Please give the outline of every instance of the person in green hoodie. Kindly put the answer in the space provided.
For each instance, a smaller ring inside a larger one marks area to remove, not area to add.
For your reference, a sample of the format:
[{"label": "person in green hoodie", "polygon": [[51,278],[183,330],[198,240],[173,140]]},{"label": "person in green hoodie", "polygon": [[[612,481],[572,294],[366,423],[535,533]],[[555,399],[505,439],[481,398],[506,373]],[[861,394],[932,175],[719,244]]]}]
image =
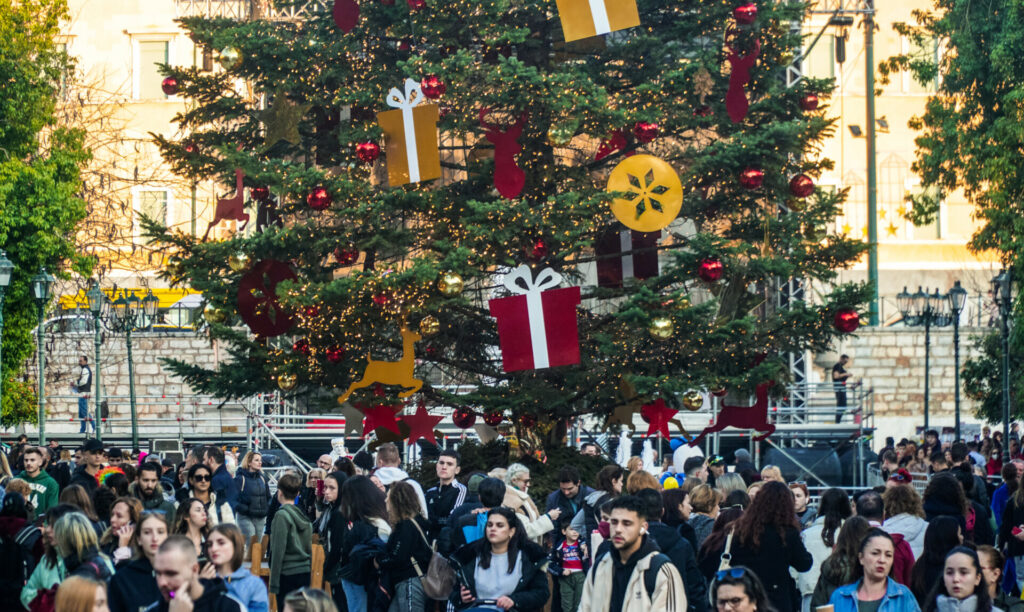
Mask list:
[{"label": "person in green hoodie", "polygon": [[32,505],[36,516],[41,516],[52,507],[57,505],[58,501],[59,487],[56,481],[44,469],[44,450],[35,446],[28,446],[23,453],[24,470],[16,476],[27,482],[32,491],[27,501]]},{"label": "person in green hoodie", "polygon": [[310,584],[312,547],[312,525],[304,512],[294,504],[302,486],[300,477],[292,473],[286,473],[280,477],[277,487],[277,498],[282,507],[274,515],[271,527],[270,554],[270,592],[275,594],[280,602],[290,593]]}]

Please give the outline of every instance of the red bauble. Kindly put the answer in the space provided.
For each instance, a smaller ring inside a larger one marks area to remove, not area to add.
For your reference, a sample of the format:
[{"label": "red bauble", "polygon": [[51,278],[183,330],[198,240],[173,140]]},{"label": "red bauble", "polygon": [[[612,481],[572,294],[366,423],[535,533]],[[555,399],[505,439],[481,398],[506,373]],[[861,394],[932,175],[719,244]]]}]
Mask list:
[{"label": "red bauble", "polygon": [[359,143],[356,146],[356,153],[358,158],[365,163],[372,163],[380,156],[380,147],[376,142],[368,141]]},{"label": "red bauble", "polygon": [[186,142],[183,148],[185,153],[190,155],[198,153],[198,147],[195,143],[191,142]]},{"label": "red bauble", "polygon": [[485,423],[489,426],[494,427],[498,426],[503,420],[503,414],[500,412],[491,412],[484,415],[483,419]]},{"label": "red bauble", "polygon": [[327,189],[323,187],[316,187],[307,195],[307,202],[309,206],[315,210],[326,210],[331,206],[332,202],[331,196]]},{"label": "red bauble", "polygon": [[859,315],[853,308],[846,308],[838,310],[834,316],[833,323],[836,330],[842,333],[851,333],[859,327],[860,321]]},{"label": "red bauble", "polygon": [[764,178],[764,171],[758,168],[749,168],[742,171],[739,178],[740,184],[747,189],[757,189],[763,184]]},{"label": "red bauble", "polygon": [[653,141],[658,135],[660,127],[657,123],[643,122],[637,122],[633,129],[633,135],[639,143],[647,143]]},{"label": "red bauble", "polygon": [[441,97],[446,91],[446,84],[437,75],[429,75],[421,81],[421,88],[425,97],[429,99],[436,99]]},{"label": "red bauble", "polygon": [[344,347],[334,345],[327,349],[326,353],[326,357],[329,362],[334,363],[338,363],[343,360],[345,355],[345,351]]},{"label": "red bauble", "polygon": [[695,109],[693,112],[694,115],[700,117],[706,117],[711,115],[713,111],[710,105],[704,105]]},{"label": "red bauble", "polygon": [[744,25],[750,25],[756,20],[758,13],[758,8],[752,1],[739,6],[734,9],[733,14],[737,24]]},{"label": "red bauble", "polygon": [[538,260],[547,256],[549,251],[544,239],[537,239],[530,250],[531,259]]},{"label": "red bauble", "polygon": [[250,195],[251,199],[258,201],[267,201],[270,197],[270,191],[268,187],[264,186],[259,186],[257,187],[252,187],[250,190]]},{"label": "red bauble", "polygon": [[339,247],[334,250],[334,255],[339,265],[346,266],[350,266],[357,262],[360,254],[360,251],[353,245],[349,245],[345,247]]},{"label": "red bauble", "polygon": [[170,76],[163,79],[161,85],[162,91],[168,96],[172,95],[176,95],[179,91],[178,81],[174,77],[170,77]]},{"label": "red bauble", "polygon": [[727,393],[727,389],[723,387],[723,388],[712,390],[711,393],[713,396],[720,397],[724,397]]},{"label": "red bauble", "polygon": [[320,315],[320,311],[319,307],[314,305],[310,305],[305,307],[304,311],[306,318],[314,318]]},{"label": "red bauble", "polygon": [[407,3],[410,9],[417,10],[422,9],[426,7],[426,0],[407,0]]},{"label": "red bauble", "polygon": [[534,415],[530,414],[525,414],[520,417],[519,421],[522,426],[527,429],[531,429],[537,425],[537,419]]},{"label": "red bauble", "polygon": [[476,421],[476,415],[473,411],[466,409],[458,409],[453,413],[452,418],[454,424],[461,429],[467,429],[473,426]]},{"label": "red bauble", "polygon": [[806,198],[810,196],[814,193],[815,186],[813,180],[805,174],[800,173],[793,177],[789,183],[789,188],[792,195],[798,198]]},{"label": "red bauble", "polygon": [[403,51],[410,51],[412,44],[412,40],[408,38],[401,40],[398,44],[398,50]]},{"label": "red bauble", "polygon": [[373,302],[378,306],[383,307],[388,305],[392,301],[392,296],[390,292],[380,292],[382,293],[375,294],[372,298]]},{"label": "red bauble", "polygon": [[311,352],[311,348],[308,340],[304,338],[300,338],[294,342],[292,347],[294,352],[303,354],[308,356]]},{"label": "red bauble", "polygon": [[819,105],[819,100],[818,96],[814,93],[807,93],[802,99],[800,103],[801,108],[805,111],[813,111],[817,109]]},{"label": "red bauble", "polygon": [[704,281],[708,283],[716,282],[722,278],[724,271],[721,261],[717,259],[707,258],[700,262],[698,270],[698,276]]}]

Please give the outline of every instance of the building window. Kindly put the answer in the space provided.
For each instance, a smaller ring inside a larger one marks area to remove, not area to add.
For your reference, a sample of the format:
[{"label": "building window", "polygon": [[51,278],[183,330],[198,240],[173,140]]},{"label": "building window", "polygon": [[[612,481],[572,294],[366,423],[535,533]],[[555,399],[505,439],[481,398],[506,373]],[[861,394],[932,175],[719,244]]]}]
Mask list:
[{"label": "building window", "polygon": [[136,191],[136,216],[134,226],[136,239],[143,239],[142,217],[146,217],[165,225],[168,225],[170,196],[169,190],[152,190],[148,189]]},{"label": "building window", "polygon": [[166,40],[135,40],[136,58],[134,85],[135,99],[165,99],[169,97],[162,91],[161,85],[163,77],[159,71],[159,64],[168,64],[170,55],[170,43]]}]

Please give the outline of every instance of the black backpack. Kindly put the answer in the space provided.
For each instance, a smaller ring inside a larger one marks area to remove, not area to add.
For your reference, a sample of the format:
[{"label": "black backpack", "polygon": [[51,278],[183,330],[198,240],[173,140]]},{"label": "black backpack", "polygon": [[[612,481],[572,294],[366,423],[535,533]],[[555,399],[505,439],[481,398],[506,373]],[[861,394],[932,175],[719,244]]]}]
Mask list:
[{"label": "black backpack", "polygon": [[[648,569],[644,571],[644,586],[649,598],[653,598],[659,572],[664,565],[671,562],[670,558],[663,553],[658,552],[652,559]],[[591,574],[590,578],[592,585],[594,581],[594,574],[598,565],[609,552],[605,552],[594,560],[591,569]]]},{"label": "black backpack", "polygon": [[0,559],[5,560],[0,565],[0,603],[7,604],[13,602],[18,603],[21,591],[34,570],[36,565],[32,550],[41,536],[40,529],[30,524],[22,528],[12,537],[0,537]]}]

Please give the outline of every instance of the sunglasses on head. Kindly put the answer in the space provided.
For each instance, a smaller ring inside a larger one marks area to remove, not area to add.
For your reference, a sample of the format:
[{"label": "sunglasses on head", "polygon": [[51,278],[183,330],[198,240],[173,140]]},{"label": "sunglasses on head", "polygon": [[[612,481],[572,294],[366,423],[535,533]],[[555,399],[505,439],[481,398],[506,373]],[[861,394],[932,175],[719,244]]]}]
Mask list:
[{"label": "sunglasses on head", "polygon": [[904,482],[907,480],[906,476],[900,473],[895,473],[891,475],[889,479],[892,480],[899,482]]},{"label": "sunglasses on head", "polygon": [[741,567],[736,568],[732,568],[724,570],[721,570],[716,573],[716,580],[722,580],[727,577],[734,578],[738,578],[742,577],[745,573],[745,569]]}]

